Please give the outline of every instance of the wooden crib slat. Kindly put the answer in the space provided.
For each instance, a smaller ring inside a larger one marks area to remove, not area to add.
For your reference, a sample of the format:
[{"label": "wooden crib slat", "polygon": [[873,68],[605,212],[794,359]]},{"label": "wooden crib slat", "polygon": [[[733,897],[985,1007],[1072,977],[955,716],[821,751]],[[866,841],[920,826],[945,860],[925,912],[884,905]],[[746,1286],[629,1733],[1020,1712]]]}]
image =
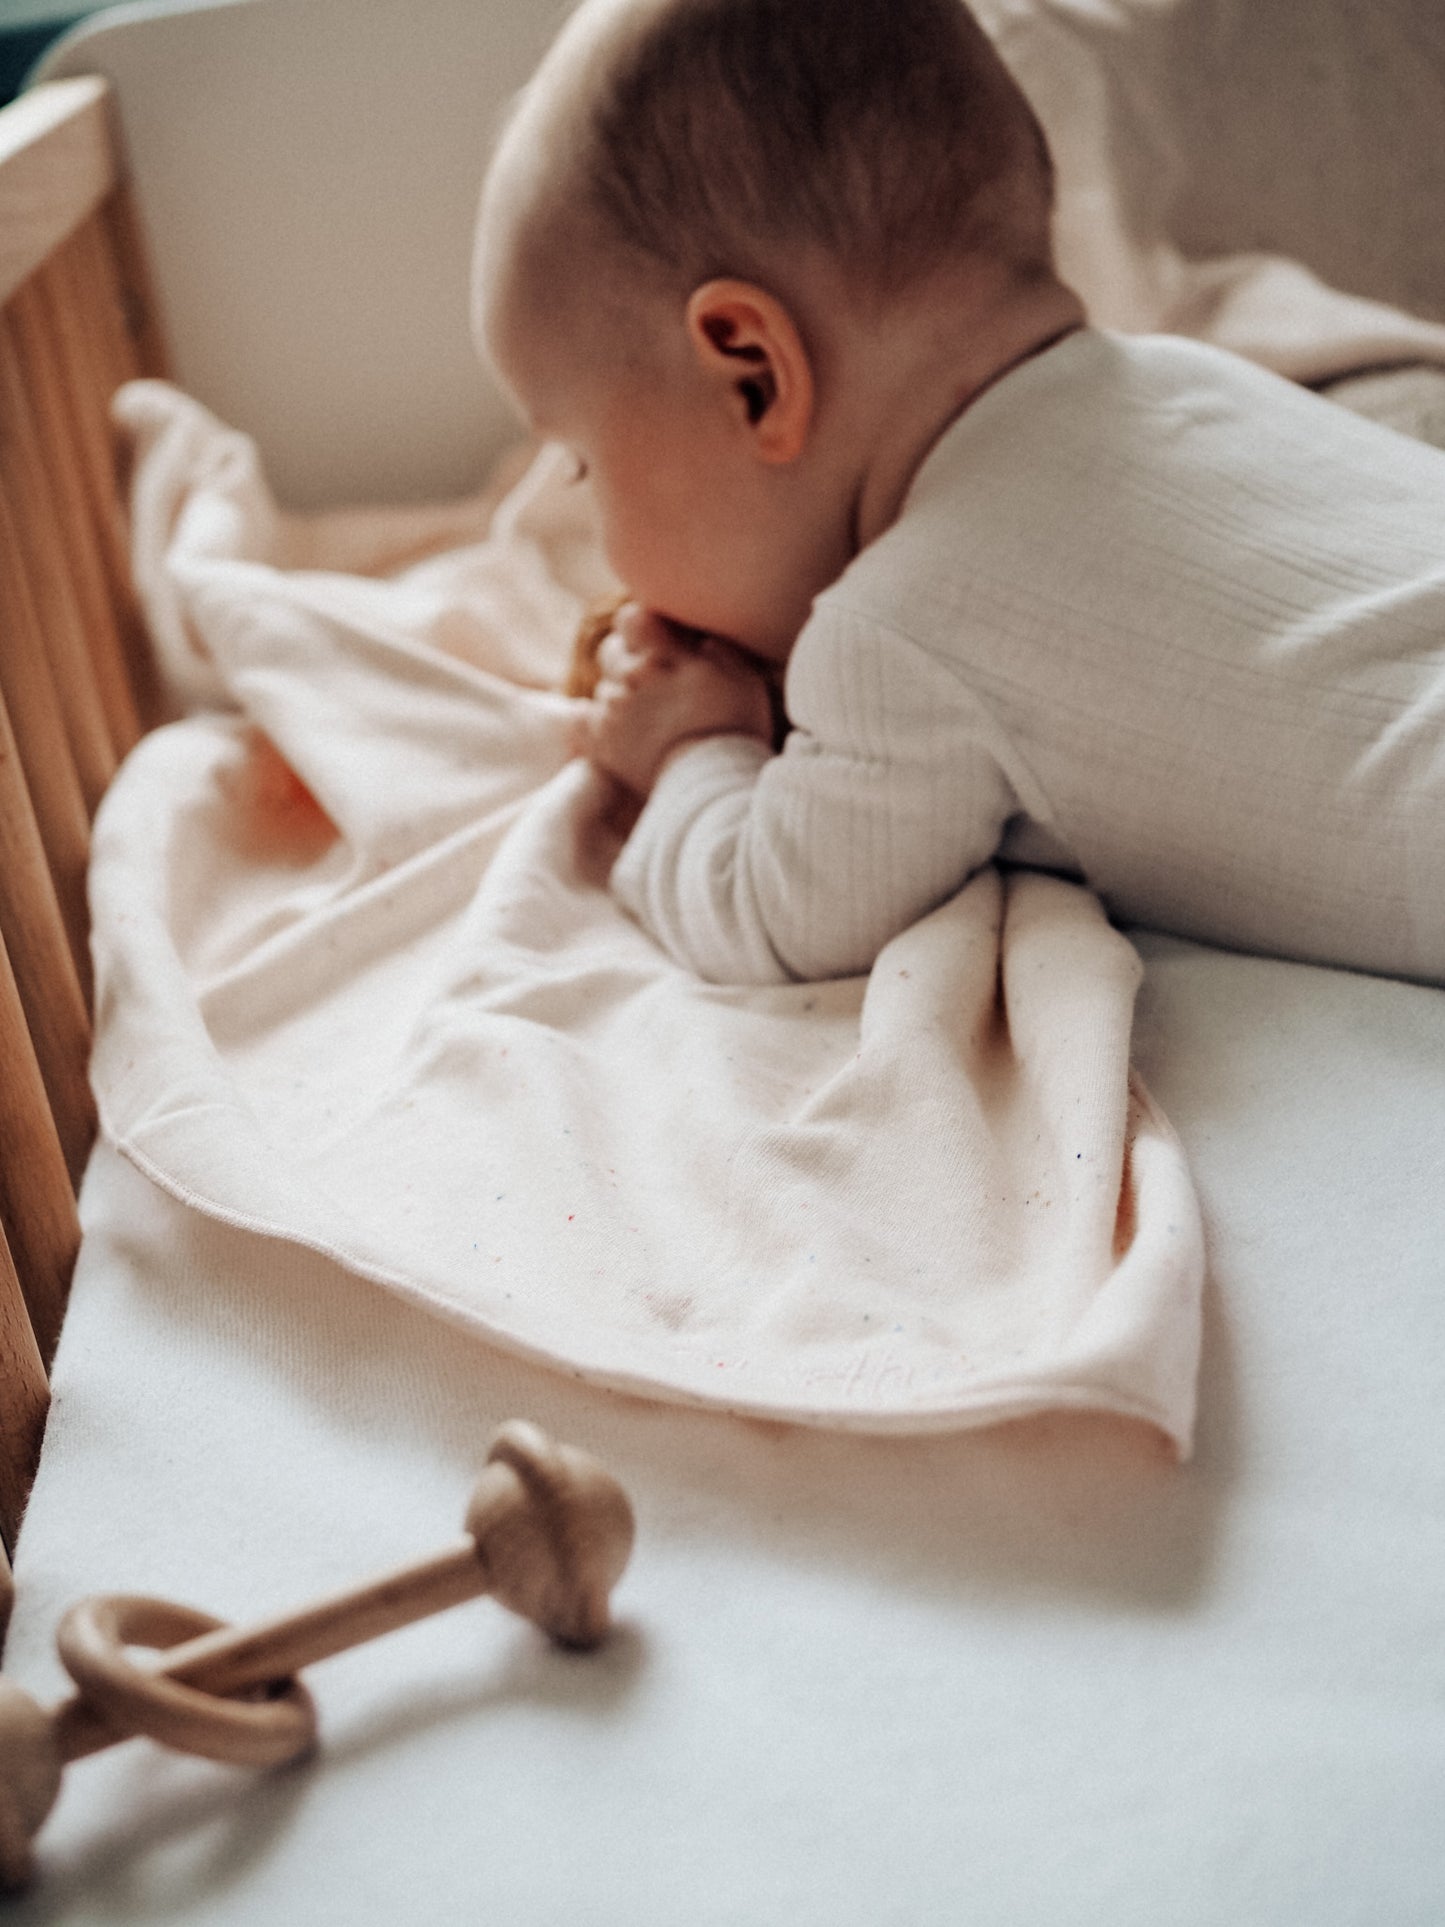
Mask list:
[{"label": "wooden crib slat", "polygon": [[103,370],[108,393],[143,372],[132,330],[128,301],[113,248],[98,217],[92,216],[79,226],[65,248],[90,296],[81,307],[81,318],[89,330],[98,364]]},{"label": "wooden crib slat", "polygon": [[0,1162],[0,1226],[17,1271],[39,1354],[47,1368],[58,1339],[68,1285],[80,1237],[76,1200],[8,949],[0,941],[0,1139],[6,1151]]},{"label": "wooden crib slat", "polygon": [[12,1593],[8,1555],[13,1550],[21,1515],[38,1457],[49,1397],[46,1375],[20,1286],[16,1267],[4,1236],[0,1233],[0,1382],[6,1393],[0,1404],[0,1534],[6,1555],[0,1558],[0,1641],[3,1637]]},{"label": "wooden crib slat", "polygon": [[41,87],[9,104],[0,125],[0,303],[4,302],[113,189],[118,175],[108,120],[108,86],[98,77],[85,77]]},{"label": "wooden crib slat", "polygon": [[122,293],[125,324],[135,351],[135,372],[141,376],[168,377],[171,365],[159,308],[148,265],[148,254],[135,202],[124,180],[98,207],[92,218],[104,239],[106,256],[114,263]]},{"label": "wooden crib slat", "polygon": [[[116,475],[115,449],[109,413],[113,387],[109,385],[108,359],[97,349],[93,326],[85,320],[92,292],[70,241],[35,275],[32,284],[37,310],[59,372],[70,420],[70,440],[83,480],[101,562],[122,641],[125,667],[142,727],[159,719],[161,707],[155,672],[130,574],[127,527]],[[159,374],[163,369],[143,364],[141,373]],[[121,754],[131,746],[132,739],[116,741]]]},{"label": "wooden crib slat", "polygon": [[32,282],[16,292],[8,309],[15,351],[27,382],[53,498],[60,514],[60,534],[83,623],[98,695],[116,758],[124,755],[138,738],[140,727],[127,659],[127,646],[105,557],[106,530],[101,526],[85,476],[82,431],[77,415],[77,400],[68,390],[60,349],[49,325],[41,292]]},{"label": "wooden crib slat", "polygon": [[97,454],[103,444],[114,488],[111,433],[107,408],[117,386],[137,372],[116,342],[117,319],[111,289],[100,276],[89,226],[78,230],[54,256],[36,282],[51,287],[59,339],[74,382],[74,391],[86,408]]},{"label": "wooden crib slat", "polygon": [[71,752],[23,563],[19,537],[4,488],[0,488],[0,669],[0,688],[15,732],[20,761],[76,969],[88,999],[89,971],[86,878],[89,844],[89,816]]},{"label": "wooden crib slat", "polygon": [[0,931],[19,992],[30,1035],[72,1182],[78,1183],[95,1131],[95,1113],[87,1079],[90,1033],[86,1008],[15,742],[7,705],[0,695],[0,896]]},{"label": "wooden crib slat", "polygon": [[117,758],[90,670],[86,631],[61,532],[62,517],[42,454],[25,374],[16,347],[9,315],[0,315],[0,485],[18,529],[23,568],[39,621],[39,632],[48,658],[69,744],[88,809],[92,814],[114,773]]}]

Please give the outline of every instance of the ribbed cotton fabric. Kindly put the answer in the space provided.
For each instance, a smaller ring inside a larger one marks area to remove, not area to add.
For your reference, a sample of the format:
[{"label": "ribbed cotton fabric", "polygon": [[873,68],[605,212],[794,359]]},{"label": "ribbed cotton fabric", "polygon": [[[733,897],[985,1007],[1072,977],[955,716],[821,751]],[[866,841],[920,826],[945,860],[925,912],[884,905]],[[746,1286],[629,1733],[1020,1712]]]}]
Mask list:
[{"label": "ribbed cotton fabric", "polygon": [[1067,852],[1115,916],[1236,948],[1435,981],[1445,976],[1445,454],[1353,415],[1270,373],[1202,343],[1083,329],[1003,378],[950,426],[920,470],[900,518],[817,602],[789,663],[786,695],[794,732],[777,758],[730,738],[704,742],[669,765],[612,876],[617,896],[675,956],[716,981],[821,978],[867,968],[882,945],[1025,832]]}]

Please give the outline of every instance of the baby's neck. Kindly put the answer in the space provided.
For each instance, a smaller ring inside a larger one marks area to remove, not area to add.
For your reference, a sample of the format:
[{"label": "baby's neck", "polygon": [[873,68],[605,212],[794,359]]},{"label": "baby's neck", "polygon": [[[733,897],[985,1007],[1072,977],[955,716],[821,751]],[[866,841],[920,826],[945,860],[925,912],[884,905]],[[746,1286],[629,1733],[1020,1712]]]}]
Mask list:
[{"label": "baby's neck", "polygon": [[872,453],[855,498],[854,539],[858,549],[876,539],[897,518],[917,470],[945,431],[987,390],[1021,364],[1086,322],[1082,301],[1065,283],[1050,275],[1021,287],[976,282],[931,293],[920,305],[913,326],[893,334],[885,349],[881,333],[872,356],[875,379],[868,387],[879,404],[873,411],[873,433],[865,440]]}]

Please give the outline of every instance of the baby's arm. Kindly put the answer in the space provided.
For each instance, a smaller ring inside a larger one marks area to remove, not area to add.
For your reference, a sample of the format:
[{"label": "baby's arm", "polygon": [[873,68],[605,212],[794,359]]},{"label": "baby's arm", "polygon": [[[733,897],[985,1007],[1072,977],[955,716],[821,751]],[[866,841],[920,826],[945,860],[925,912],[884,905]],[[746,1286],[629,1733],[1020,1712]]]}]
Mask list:
[{"label": "baby's arm", "polygon": [[812,619],[797,646],[787,685],[793,730],[779,756],[758,733],[718,733],[684,745],[666,757],[635,829],[613,871],[613,892],[672,955],[711,981],[746,984],[824,978],[867,970],[889,939],[957,890],[997,849],[1006,821],[1020,806],[1002,767],[1006,753],[989,719],[952,673],[913,644],[831,610]]}]

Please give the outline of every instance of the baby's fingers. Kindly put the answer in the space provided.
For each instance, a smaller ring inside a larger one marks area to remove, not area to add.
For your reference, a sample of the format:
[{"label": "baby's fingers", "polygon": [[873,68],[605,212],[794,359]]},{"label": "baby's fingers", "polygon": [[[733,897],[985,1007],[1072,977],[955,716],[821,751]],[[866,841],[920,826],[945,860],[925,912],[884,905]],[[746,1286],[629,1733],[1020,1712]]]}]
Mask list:
[{"label": "baby's fingers", "polygon": [[612,632],[638,654],[670,658],[677,654],[678,642],[676,631],[666,619],[636,601],[625,604],[618,610]]},{"label": "baby's fingers", "polygon": [[634,688],[654,673],[673,667],[679,652],[679,646],[663,625],[654,620],[656,633],[648,632],[645,639],[639,639],[638,632],[615,629],[606,637],[598,652],[597,661],[603,679]]}]

